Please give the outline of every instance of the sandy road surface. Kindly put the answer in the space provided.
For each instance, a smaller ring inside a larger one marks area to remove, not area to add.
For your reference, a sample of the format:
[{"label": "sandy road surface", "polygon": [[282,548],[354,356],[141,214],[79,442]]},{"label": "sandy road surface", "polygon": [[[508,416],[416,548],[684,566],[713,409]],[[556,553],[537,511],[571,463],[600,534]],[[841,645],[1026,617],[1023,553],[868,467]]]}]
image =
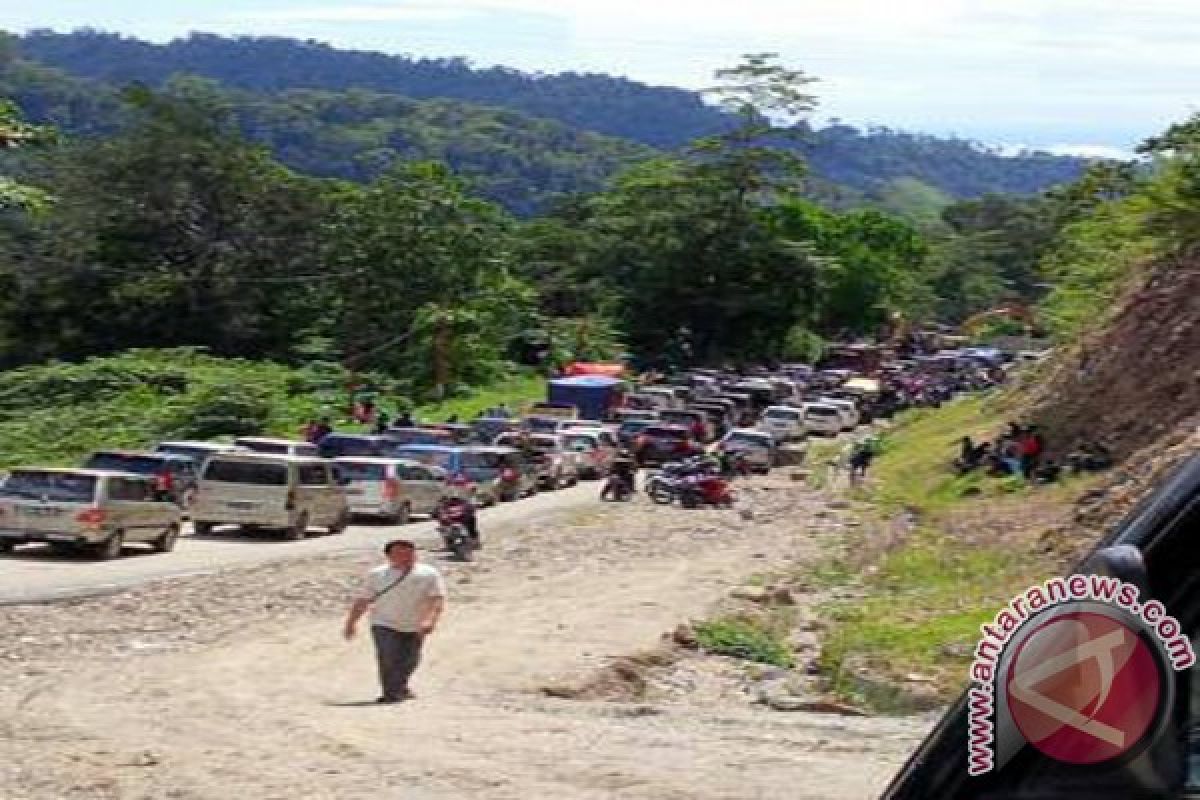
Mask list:
[{"label": "sandy road surface", "polygon": [[[705,614],[715,601],[768,563],[816,558],[809,494],[780,486],[742,492],[752,519],[733,511],[685,511],[638,504],[544,513],[528,526],[494,535],[476,565],[445,565],[452,596],[442,627],[427,643],[426,662],[413,685],[420,698],[399,706],[378,706],[368,637],[347,644],[338,637],[341,614],[364,560],[361,555],[330,556],[142,587],[113,596],[39,606],[0,607],[0,662],[9,672],[0,686],[0,782],[7,800],[86,798],[221,800],[229,798],[655,798],[858,798],[876,795],[928,725],[929,719],[852,718],[768,711],[728,681],[701,691],[649,692],[634,703],[550,699],[537,690],[548,683],[584,679],[611,658],[652,648],[680,621]],[[726,673],[745,669],[740,663],[713,658]]]},{"label": "sandy road surface", "polygon": [[[253,538],[222,532],[203,538],[193,536],[189,525],[172,553],[159,555],[137,546],[127,547],[125,557],[109,562],[96,562],[85,556],[67,557],[53,555],[46,546],[30,545],[0,559],[0,605],[83,596],[133,586],[153,580],[343,552],[373,551],[380,543],[401,534],[428,545],[437,540],[433,522],[423,521],[404,526],[356,525],[336,537],[316,533],[301,542],[285,542],[269,535]],[[587,483],[574,488],[541,494],[515,503],[504,504],[481,511],[481,525],[511,524],[545,512],[596,504],[600,485]]]}]

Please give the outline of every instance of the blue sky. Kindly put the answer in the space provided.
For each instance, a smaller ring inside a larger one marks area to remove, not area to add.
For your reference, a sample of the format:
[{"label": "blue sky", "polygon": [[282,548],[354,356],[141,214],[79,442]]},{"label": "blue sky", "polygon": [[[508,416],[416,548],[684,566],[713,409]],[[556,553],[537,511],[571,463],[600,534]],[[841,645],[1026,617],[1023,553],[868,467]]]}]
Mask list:
[{"label": "blue sky", "polygon": [[698,88],[708,85],[713,70],[736,62],[741,53],[771,51],[819,78],[819,118],[970,137],[992,144],[1071,150],[1123,150],[1200,108],[1196,79],[1200,63],[1200,4],[1187,0],[741,0],[353,0],[42,0],[20,3],[10,1],[0,5],[0,28],[16,31],[39,27],[66,30],[87,26],[161,41],[193,31],[279,35],[328,41],[337,46],[424,56],[465,56],[479,65],[503,64],[531,71],[599,71],[654,83]]}]

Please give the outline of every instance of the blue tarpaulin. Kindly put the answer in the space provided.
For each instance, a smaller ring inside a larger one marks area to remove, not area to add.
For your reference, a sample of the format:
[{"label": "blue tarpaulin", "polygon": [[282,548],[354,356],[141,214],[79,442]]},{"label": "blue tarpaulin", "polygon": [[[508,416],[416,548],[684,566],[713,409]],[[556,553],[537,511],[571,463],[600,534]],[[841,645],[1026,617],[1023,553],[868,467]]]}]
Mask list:
[{"label": "blue tarpaulin", "polygon": [[625,382],[611,377],[595,375],[578,376],[549,380],[547,399],[550,403],[574,406],[579,409],[581,419],[602,420],[607,416],[607,412],[618,404]]}]

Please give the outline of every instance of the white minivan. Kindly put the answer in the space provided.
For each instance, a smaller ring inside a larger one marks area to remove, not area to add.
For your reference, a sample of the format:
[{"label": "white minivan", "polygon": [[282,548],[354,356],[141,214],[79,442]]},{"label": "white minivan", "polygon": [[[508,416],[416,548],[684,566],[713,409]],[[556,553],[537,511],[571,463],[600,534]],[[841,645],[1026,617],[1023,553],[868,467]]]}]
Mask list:
[{"label": "white minivan", "polygon": [[842,425],[842,430],[847,431],[852,431],[856,429],[860,423],[860,414],[856,405],[853,401],[844,399],[821,396],[816,399],[818,403],[831,406],[837,408],[842,415],[843,420]]},{"label": "white minivan", "polygon": [[349,512],[345,494],[337,479],[332,462],[323,459],[247,452],[214,454],[206,463],[200,478],[194,504],[191,510],[195,533],[207,536],[219,525],[235,525],[245,530],[268,529],[281,531],[288,540],[302,539],[312,527],[325,528],[330,533],[341,533],[348,526]]},{"label": "white minivan", "polygon": [[803,406],[805,428],[811,433],[832,436],[836,436],[841,432],[843,423],[842,412],[834,406],[822,403],[806,403]]},{"label": "white minivan", "polygon": [[351,514],[383,518],[394,524],[407,524],[412,514],[433,515],[443,499],[454,493],[447,484],[445,469],[408,460],[373,457],[344,457],[333,460],[344,487]]},{"label": "white minivan", "polygon": [[803,409],[787,406],[771,406],[764,411],[758,425],[759,429],[764,430],[772,434],[777,441],[782,442],[801,440],[805,438],[807,430],[805,426]]}]

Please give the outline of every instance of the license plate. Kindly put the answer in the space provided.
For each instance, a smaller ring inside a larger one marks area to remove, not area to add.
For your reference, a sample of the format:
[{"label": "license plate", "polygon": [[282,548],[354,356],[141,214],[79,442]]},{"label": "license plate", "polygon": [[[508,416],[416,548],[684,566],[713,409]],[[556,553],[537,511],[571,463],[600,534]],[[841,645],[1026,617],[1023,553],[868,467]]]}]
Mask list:
[{"label": "license plate", "polygon": [[365,491],[362,489],[358,489],[350,488],[345,491],[348,496],[361,496],[365,494]]},{"label": "license plate", "polygon": [[63,513],[63,509],[50,507],[26,507],[25,512],[31,516],[38,516],[43,517],[54,516],[58,516]]}]

